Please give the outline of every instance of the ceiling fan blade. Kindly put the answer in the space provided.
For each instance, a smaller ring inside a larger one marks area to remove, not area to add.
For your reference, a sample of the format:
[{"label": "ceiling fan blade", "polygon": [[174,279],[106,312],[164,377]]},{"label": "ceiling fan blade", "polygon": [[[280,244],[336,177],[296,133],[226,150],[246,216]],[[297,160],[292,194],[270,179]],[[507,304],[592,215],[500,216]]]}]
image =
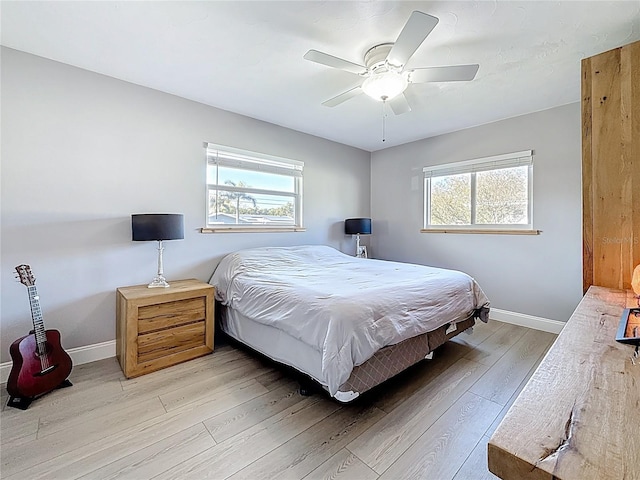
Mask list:
[{"label": "ceiling fan blade", "polygon": [[410,112],[411,110],[410,106],[406,97],[403,92],[389,101],[390,106],[395,115],[399,115]]},{"label": "ceiling fan blade", "polygon": [[367,71],[366,67],[354,63],[316,50],[310,50],[304,55],[304,59],[317,63],[356,74],[363,74]]},{"label": "ceiling fan blade", "polygon": [[463,65],[421,68],[412,70],[409,76],[409,83],[415,83],[438,82],[463,81],[469,81],[474,79],[479,68],[479,64],[471,64],[469,65]]},{"label": "ceiling fan blade", "polygon": [[417,49],[431,32],[438,22],[438,18],[418,11],[414,11],[409,18],[388,55],[387,60],[390,64],[399,67],[404,66]]},{"label": "ceiling fan blade", "polygon": [[329,107],[333,107],[338,105],[362,93],[361,86],[357,86],[345,92],[322,103],[322,105]]}]

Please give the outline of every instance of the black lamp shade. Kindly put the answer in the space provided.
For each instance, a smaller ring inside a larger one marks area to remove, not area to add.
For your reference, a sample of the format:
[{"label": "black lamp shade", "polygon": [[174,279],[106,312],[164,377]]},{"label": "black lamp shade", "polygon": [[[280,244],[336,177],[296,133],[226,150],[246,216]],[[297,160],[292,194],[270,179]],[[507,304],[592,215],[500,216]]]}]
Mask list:
[{"label": "black lamp shade", "polygon": [[345,220],[345,234],[349,235],[364,234],[371,234],[372,230],[371,225],[371,218],[352,218]]},{"label": "black lamp shade", "polygon": [[132,222],[132,241],[138,241],[171,240],[184,239],[184,214],[134,214],[131,216]]}]

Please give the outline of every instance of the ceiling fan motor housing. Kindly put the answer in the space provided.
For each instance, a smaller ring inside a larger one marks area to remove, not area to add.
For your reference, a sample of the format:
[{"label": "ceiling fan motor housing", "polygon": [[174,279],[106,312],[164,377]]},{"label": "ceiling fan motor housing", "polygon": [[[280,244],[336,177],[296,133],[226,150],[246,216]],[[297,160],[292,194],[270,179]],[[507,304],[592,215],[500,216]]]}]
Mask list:
[{"label": "ceiling fan motor housing", "polygon": [[[386,43],[377,45],[369,49],[364,56],[364,63],[370,73],[383,73],[386,71],[391,71],[390,66],[386,61],[388,55],[394,44],[392,43]],[[396,68],[398,72],[402,66],[391,66]]]}]

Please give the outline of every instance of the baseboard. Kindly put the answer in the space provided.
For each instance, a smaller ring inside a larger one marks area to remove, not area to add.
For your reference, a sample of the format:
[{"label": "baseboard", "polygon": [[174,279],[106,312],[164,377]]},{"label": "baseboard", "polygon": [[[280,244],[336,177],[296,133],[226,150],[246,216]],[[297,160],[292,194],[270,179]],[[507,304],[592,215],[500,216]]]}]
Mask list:
[{"label": "baseboard", "polygon": [[551,333],[559,334],[565,324],[565,322],[538,317],[499,309],[495,308],[491,308],[490,313],[490,318],[494,320],[526,327]]},{"label": "baseboard", "polygon": [[[112,357],[114,357],[116,353],[116,340],[112,340],[106,342],[74,348],[66,350],[72,359],[74,365],[79,365]],[[0,383],[6,383],[12,366],[12,362],[5,362],[0,365]]]},{"label": "baseboard", "polygon": [[[490,319],[552,333],[559,333],[566,323],[558,321],[499,309],[491,308],[490,313]],[[74,348],[67,350],[73,361],[73,365],[79,365],[112,357],[116,355],[115,340],[105,342],[81,347]],[[12,366],[12,362],[0,363],[0,383],[6,383],[8,377]]]}]

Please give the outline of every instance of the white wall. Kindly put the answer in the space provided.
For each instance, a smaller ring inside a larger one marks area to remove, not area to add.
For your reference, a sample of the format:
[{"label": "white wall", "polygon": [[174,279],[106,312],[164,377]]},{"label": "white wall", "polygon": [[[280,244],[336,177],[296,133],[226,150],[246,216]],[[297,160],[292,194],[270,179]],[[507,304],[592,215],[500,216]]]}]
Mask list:
[{"label": "white wall", "polygon": [[[370,239],[374,255],[379,258],[426,264],[465,271],[477,279],[495,308],[566,322],[582,296],[581,191],[581,132],[580,105],[576,103],[415,142],[372,153],[371,176],[373,234]],[[530,149],[534,150],[534,228],[543,230],[539,236],[507,235],[419,233],[423,219],[423,191],[422,170],[424,166],[454,162]]]},{"label": "white wall", "polygon": [[[29,332],[31,323],[26,289],[12,278],[15,265],[29,263],[36,277],[46,326],[61,330],[65,349],[112,340],[115,336],[115,289],[120,286],[149,283],[156,270],[156,244],[130,241],[130,215],[134,213],[185,213],[185,240],[165,242],[165,274],[168,279],[193,278],[208,280],[221,256],[235,249],[265,245],[328,244],[350,252],[355,248],[353,239],[343,236],[343,218],[370,215],[370,153],[100,75],[2,47],[1,122],[1,172],[1,361],[8,361],[8,344]],[[204,141],[305,161],[304,218],[306,233],[219,234],[200,234],[205,220],[205,176]]]}]

